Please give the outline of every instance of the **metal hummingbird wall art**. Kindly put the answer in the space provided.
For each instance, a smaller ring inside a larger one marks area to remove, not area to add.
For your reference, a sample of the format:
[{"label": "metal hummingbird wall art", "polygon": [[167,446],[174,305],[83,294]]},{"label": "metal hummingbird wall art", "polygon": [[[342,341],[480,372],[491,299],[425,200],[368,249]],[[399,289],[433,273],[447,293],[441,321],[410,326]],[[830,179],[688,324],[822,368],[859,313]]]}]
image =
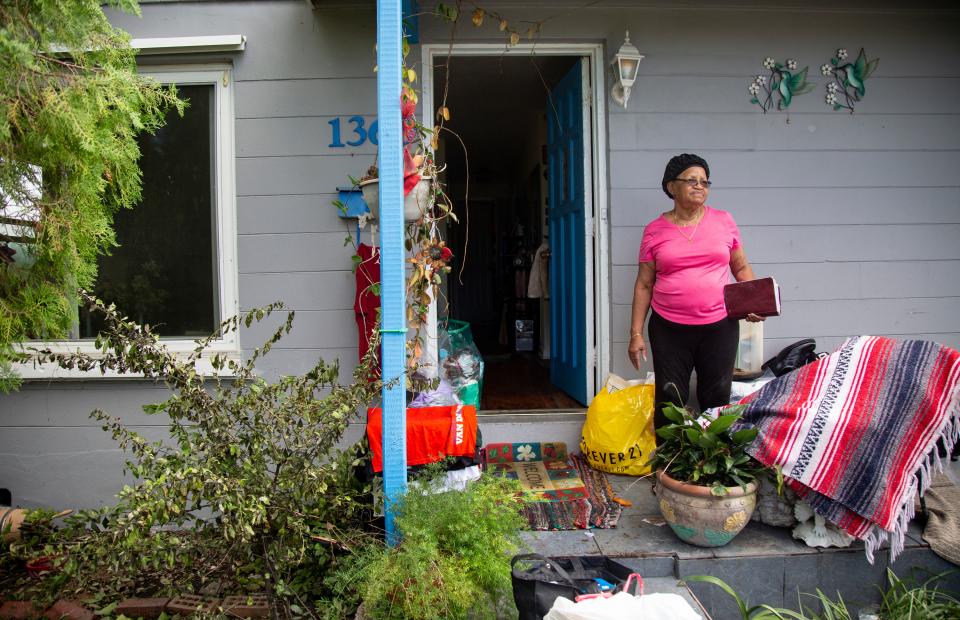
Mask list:
[{"label": "metal hummingbird wall art", "polygon": [[769,76],[757,75],[748,88],[751,95],[750,103],[758,105],[765,114],[774,107],[778,110],[787,110],[796,96],[808,93],[815,89],[815,85],[806,80],[808,66],[798,71],[798,62],[793,59],[788,59],[782,63],[768,56],[763,62],[763,67],[769,71]]},{"label": "metal hummingbird wall art", "polygon": [[834,111],[847,110],[852,114],[856,103],[860,101],[865,95],[865,82],[873,74],[879,63],[879,57],[868,61],[864,48],[860,49],[858,56],[851,62],[845,62],[849,54],[845,48],[839,48],[828,64],[821,65],[821,73],[826,77],[833,78],[826,84],[825,104],[832,107]]}]

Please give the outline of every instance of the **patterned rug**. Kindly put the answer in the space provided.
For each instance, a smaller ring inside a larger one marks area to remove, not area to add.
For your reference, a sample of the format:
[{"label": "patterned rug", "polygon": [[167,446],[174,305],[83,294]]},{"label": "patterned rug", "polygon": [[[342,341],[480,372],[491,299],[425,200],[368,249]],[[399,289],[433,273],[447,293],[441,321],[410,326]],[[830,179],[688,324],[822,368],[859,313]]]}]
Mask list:
[{"label": "patterned rug", "polygon": [[581,454],[573,454],[571,459],[590,495],[591,511],[589,521],[591,527],[606,529],[616,527],[624,506],[630,506],[630,502],[617,497],[613,491],[605,474],[591,467],[587,459]]},{"label": "patterned rug", "polygon": [[483,450],[487,470],[521,481],[525,497],[524,514],[533,530],[561,530],[615,527],[622,512],[621,500],[615,496],[604,473],[593,469],[581,455],[568,453],[566,444],[561,442],[540,443],[533,442],[490,444]]},{"label": "patterned rug", "polygon": [[524,501],[523,513],[532,530],[563,530],[588,528],[591,509],[589,494],[575,467],[571,464],[565,442],[521,443],[488,444],[484,449],[484,460],[487,470],[519,481],[523,489]]}]

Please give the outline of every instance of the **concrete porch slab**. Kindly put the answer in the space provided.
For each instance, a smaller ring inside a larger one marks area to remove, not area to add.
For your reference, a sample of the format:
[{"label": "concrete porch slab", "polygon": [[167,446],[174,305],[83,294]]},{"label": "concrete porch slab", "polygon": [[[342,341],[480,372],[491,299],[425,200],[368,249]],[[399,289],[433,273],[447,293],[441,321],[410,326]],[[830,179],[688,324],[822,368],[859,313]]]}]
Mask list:
[{"label": "concrete porch slab", "polygon": [[[727,546],[716,548],[701,548],[681,542],[667,525],[662,525],[657,500],[652,491],[652,480],[610,475],[609,480],[615,493],[633,503],[625,509],[616,528],[586,531],[525,532],[523,538],[531,551],[546,555],[605,554],[638,571],[646,579],[660,578],[673,579],[705,574],[722,578],[750,604],[762,603],[799,610],[800,605],[813,606],[815,601],[809,596],[819,589],[835,600],[841,596],[854,614],[862,606],[879,602],[881,589],[886,583],[888,565],[901,578],[915,576],[920,582],[926,577],[953,570],[940,584],[943,588],[960,593],[960,576],[955,566],[935,555],[922,540],[922,526],[916,521],[910,524],[903,554],[891,565],[887,551],[878,552],[873,565],[868,564],[860,541],[845,549],[815,549],[792,538],[790,529],[767,526],[753,521]],[[690,582],[688,586],[712,618],[718,619],[739,617],[734,600],[715,586]]]}]

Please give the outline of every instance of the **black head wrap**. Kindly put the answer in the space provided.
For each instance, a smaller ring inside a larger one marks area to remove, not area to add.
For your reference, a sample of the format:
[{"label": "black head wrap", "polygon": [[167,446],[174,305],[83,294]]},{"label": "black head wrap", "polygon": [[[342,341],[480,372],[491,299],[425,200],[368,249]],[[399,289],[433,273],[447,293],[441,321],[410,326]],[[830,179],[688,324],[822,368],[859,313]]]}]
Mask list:
[{"label": "black head wrap", "polygon": [[667,190],[667,184],[675,179],[685,170],[694,166],[702,167],[709,180],[710,172],[709,167],[706,161],[698,155],[685,153],[673,157],[668,162],[665,169],[662,184],[663,190],[671,199],[675,197]]}]

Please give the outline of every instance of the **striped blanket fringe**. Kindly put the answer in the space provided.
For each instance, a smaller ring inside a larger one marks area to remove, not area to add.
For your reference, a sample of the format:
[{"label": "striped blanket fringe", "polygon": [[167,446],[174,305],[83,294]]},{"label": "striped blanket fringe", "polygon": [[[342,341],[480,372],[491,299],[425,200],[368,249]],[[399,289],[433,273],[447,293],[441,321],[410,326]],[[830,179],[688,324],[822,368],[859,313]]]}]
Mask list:
[{"label": "striped blanket fringe", "polygon": [[[914,475],[913,480],[903,504],[898,509],[898,517],[892,533],[873,523],[864,539],[867,560],[873,565],[874,554],[886,540],[890,539],[890,559],[891,563],[903,550],[905,537],[909,524],[915,516],[917,493],[922,497],[929,488],[937,474],[943,473],[945,466],[936,441],[922,461],[919,470]],[[960,386],[953,391],[951,410],[948,414],[946,425],[940,436],[946,455],[951,454],[960,436]]]},{"label": "striped blanket fringe", "polygon": [[780,467],[790,487],[819,514],[845,532],[865,542],[866,557],[871,564],[881,545],[889,539],[891,562],[903,551],[907,527],[913,516],[917,493],[923,494],[944,466],[937,443],[950,455],[960,435],[960,352],[929,341],[898,341],[880,337],[862,336],[848,339],[836,352],[769,383],[740,402],[749,405],[735,428],[757,427],[761,431],[747,451],[762,464]]}]

